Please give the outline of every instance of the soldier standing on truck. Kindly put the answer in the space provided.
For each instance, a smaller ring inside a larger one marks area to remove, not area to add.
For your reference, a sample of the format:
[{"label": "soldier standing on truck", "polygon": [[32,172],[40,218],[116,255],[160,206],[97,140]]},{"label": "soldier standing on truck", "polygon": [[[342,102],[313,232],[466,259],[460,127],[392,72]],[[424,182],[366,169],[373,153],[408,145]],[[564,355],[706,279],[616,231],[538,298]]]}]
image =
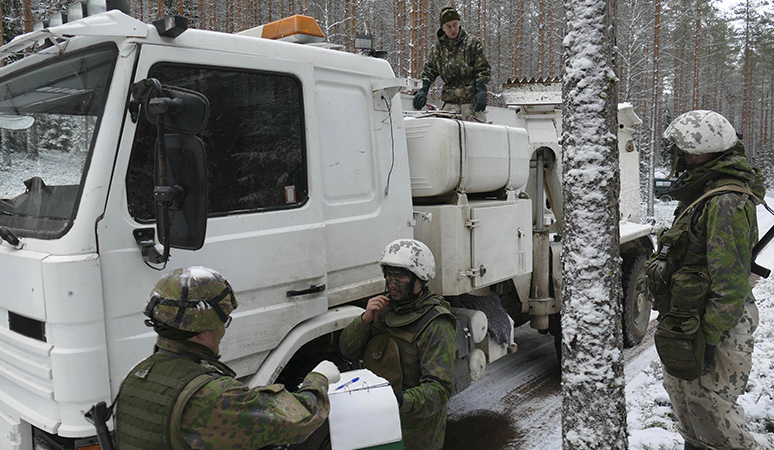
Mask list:
[{"label": "soldier standing on truck", "polygon": [[484,111],[487,105],[487,87],[491,74],[491,69],[484,52],[483,46],[477,38],[467,34],[460,24],[460,14],[452,7],[444,7],[439,17],[440,28],[437,33],[438,40],[432,48],[428,60],[424,65],[421,75],[423,86],[414,96],[413,105],[418,110],[425,106],[431,85],[439,75],[444,82],[442,93],[443,109],[460,113],[463,119],[468,120],[472,115],[477,121],[486,122],[486,117]]},{"label": "soldier standing on truck", "polygon": [[648,283],[654,298],[654,307],[659,313],[659,323],[655,338],[657,349],[664,367],[664,386],[669,395],[686,450],[705,449],[722,450],[759,448],[746,428],[743,408],[735,401],[745,390],[752,363],[753,333],[758,324],[758,312],[750,285],[752,250],[758,239],[756,205],[765,193],[760,173],[747,164],[744,147],[727,119],[714,111],[696,110],[679,115],[665,130],[664,137],[672,142],[678,152],[677,171],[682,173],[666,194],[679,201],[672,227],[659,235],[659,251],[650,260],[647,267]]},{"label": "soldier standing on truck", "polygon": [[424,243],[411,239],[399,239],[386,246],[380,261],[386,283],[386,293],[369,299],[364,313],[343,330],[340,341],[342,355],[354,360],[362,358],[365,367],[390,381],[400,405],[401,426],[406,450],[440,450],[443,446],[447,418],[446,407],[451,394],[456,347],[455,336],[455,318],[450,311],[450,305],[439,295],[433,293],[426,284],[435,274],[435,261],[431,251]]},{"label": "soldier standing on truck", "polygon": [[252,449],[274,444],[301,443],[327,419],[330,406],[327,394],[328,384],[339,380],[339,371],[333,363],[324,360],[307,375],[297,393],[289,393],[280,384],[250,388],[235,379],[235,372],[219,360],[219,345],[231,320],[231,314],[238,304],[229,282],[216,271],[202,267],[190,267],[172,271],[161,278],[154,287],[144,313],[149,317],[145,324],[153,327],[158,336],[153,355],[136,365],[122,383],[116,402],[116,443],[118,448],[150,449],[163,448],[239,448]]}]

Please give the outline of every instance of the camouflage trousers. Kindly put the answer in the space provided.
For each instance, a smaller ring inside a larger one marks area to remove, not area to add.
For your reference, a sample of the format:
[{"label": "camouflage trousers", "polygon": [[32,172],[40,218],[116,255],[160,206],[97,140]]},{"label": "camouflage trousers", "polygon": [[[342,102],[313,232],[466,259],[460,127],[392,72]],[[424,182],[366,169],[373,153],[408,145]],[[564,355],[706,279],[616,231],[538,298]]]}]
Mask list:
[{"label": "camouflage trousers", "polygon": [[705,368],[704,373],[697,379],[688,381],[673,377],[664,371],[664,387],[669,395],[674,413],[679,423],[680,433],[689,444],[710,450],[752,450],[760,448],[746,428],[744,409],[735,402],[739,396],[744,393],[751,369],[754,340],[752,334],[758,326],[758,309],[754,303],[747,302],[743,314],[736,327],[722,335],[716,351],[715,368]]},{"label": "camouflage trousers", "polygon": [[[482,123],[486,123],[486,117],[485,110],[477,112],[474,110],[473,105],[469,103],[467,104],[445,103],[443,106],[443,110],[448,111],[460,113],[462,120],[469,121],[478,121]],[[474,119],[470,119],[472,115]]]}]

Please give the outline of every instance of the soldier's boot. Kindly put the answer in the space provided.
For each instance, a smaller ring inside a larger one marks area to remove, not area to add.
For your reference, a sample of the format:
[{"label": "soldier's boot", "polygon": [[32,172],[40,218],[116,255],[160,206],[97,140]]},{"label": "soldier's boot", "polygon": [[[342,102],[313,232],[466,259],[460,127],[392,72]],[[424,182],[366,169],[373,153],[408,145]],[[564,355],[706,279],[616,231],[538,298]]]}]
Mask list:
[{"label": "soldier's boot", "polygon": [[707,450],[702,447],[697,447],[686,441],[685,443],[684,450]]}]

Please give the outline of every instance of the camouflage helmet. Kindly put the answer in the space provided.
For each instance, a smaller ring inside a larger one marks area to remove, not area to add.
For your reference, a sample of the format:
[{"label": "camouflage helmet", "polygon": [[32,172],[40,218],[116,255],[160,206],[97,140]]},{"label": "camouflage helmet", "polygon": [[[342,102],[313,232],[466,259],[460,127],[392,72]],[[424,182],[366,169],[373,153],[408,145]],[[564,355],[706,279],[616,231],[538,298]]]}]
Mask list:
[{"label": "camouflage helmet", "polygon": [[398,239],[387,245],[379,261],[379,265],[406,269],[415,275],[421,280],[426,282],[432,279],[435,275],[436,269],[434,257],[429,248],[422,242],[412,239]]},{"label": "camouflage helmet", "polygon": [[737,135],[731,123],[723,116],[717,112],[706,110],[694,110],[682,114],[673,120],[665,131],[663,137],[669,140],[681,150],[690,154],[705,154],[722,152],[734,146],[737,142]]},{"label": "camouflage helmet", "polygon": [[144,314],[154,321],[163,323],[173,328],[193,332],[215,331],[228,322],[232,311],[239,305],[233,291],[227,280],[219,273],[211,269],[199,266],[194,266],[174,270],[164,275],[155,285],[151,293],[145,309]]}]

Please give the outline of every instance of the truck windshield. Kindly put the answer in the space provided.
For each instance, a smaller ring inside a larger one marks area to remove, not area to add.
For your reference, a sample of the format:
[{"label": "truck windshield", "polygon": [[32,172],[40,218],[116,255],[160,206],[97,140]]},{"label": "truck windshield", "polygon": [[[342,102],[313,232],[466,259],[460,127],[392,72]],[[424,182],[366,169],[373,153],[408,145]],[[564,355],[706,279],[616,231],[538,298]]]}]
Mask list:
[{"label": "truck windshield", "polygon": [[102,112],[117,53],[115,45],[97,47],[69,55],[51,56],[41,63],[0,79],[0,225],[20,235],[49,239],[59,237],[67,231],[75,216],[87,164]]}]

